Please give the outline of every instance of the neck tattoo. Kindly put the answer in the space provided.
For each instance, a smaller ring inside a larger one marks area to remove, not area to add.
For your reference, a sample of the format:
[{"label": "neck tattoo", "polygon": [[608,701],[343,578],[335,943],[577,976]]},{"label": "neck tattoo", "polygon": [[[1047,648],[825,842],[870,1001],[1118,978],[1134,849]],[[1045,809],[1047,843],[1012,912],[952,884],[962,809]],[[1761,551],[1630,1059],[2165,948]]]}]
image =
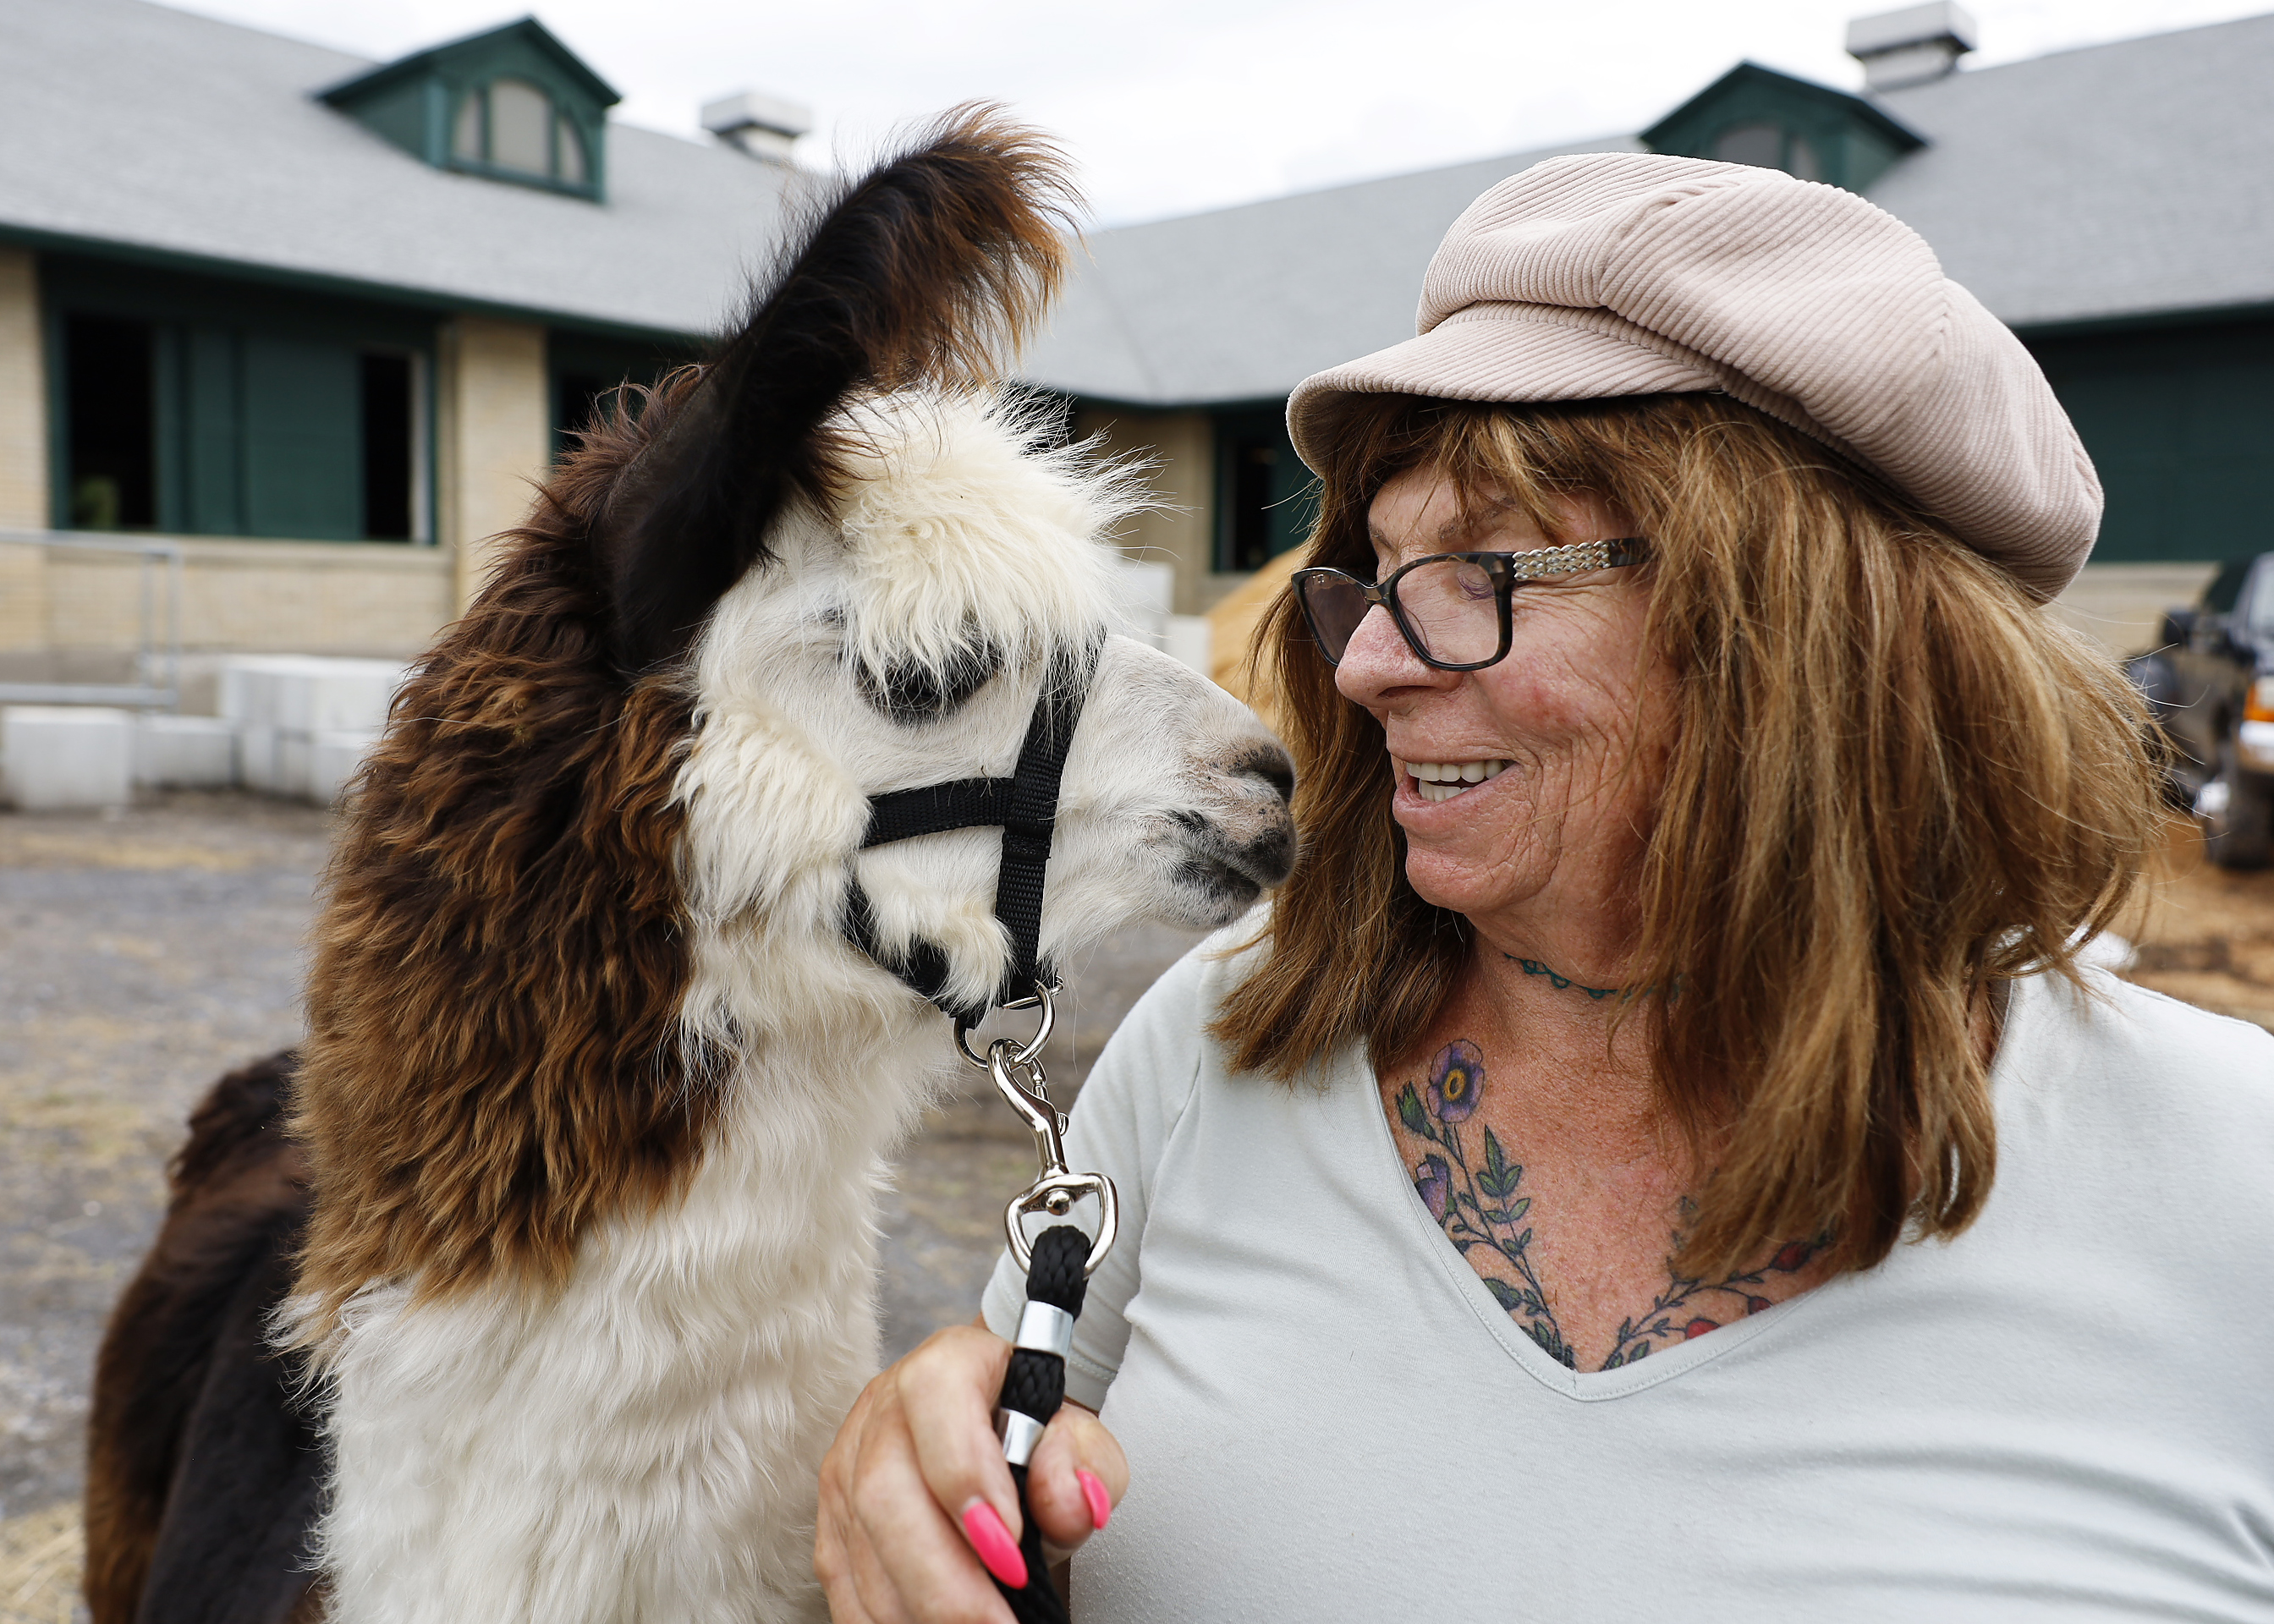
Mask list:
[{"label": "neck tattoo", "polygon": [[1598,1002],[1608,996],[1623,993],[1626,989],[1616,988],[1600,989],[1585,986],[1557,973],[1543,962],[1502,952],[1502,958],[1517,964],[1526,976],[1545,976],[1556,989],[1575,989],[1587,995],[1591,999]]}]

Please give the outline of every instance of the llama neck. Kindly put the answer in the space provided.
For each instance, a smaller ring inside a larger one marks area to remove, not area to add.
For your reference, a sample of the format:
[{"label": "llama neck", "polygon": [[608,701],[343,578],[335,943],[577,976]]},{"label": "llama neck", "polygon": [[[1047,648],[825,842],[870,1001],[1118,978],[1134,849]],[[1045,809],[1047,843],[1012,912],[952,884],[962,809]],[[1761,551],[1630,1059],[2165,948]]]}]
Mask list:
[{"label": "llama neck", "polygon": [[746,1304],[755,1316],[777,1311],[802,1284],[854,1261],[865,1274],[874,1256],[878,1202],[889,1156],[952,1078],[953,1049],[928,1019],[907,1030],[855,1037],[859,1023],[832,1021],[825,1041],[769,1041],[739,1064],[702,1162],[675,1207],[643,1215],[626,1214],[594,1236],[576,1272],[608,1271],[629,1252],[653,1252],[673,1269],[711,1276],[719,1287],[740,1278],[766,1295]]},{"label": "llama neck", "polygon": [[678,1198],[649,1213],[620,1214],[587,1235],[568,1282],[539,1302],[493,1292],[409,1309],[407,1284],[378,1289],[358,1302],[340,1351],[331,1429],[339,1477],[322,1545],[344,1598],[341,1624],[420,1616],[493,1617],[591,1624],[631,1616],[813,1620],[825,1613],[809,1570],[816,1471],[831,1434],[877,1364],[877,1208],[885,1154],[946,1071],[937,1021],[904,1018],[900,1032],[830,1020],[828,1042],[765,1041],[735,1072],[703,1161]]}]

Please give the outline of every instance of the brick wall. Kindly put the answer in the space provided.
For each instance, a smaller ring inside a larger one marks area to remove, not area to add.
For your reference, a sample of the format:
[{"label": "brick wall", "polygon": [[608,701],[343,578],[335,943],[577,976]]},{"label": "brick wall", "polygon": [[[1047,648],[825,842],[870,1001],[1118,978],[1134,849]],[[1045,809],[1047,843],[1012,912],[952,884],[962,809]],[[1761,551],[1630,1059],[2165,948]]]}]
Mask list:
[{"label": "brick wall", "polygon": [[2120,563],[2090,564],[2053,606],[2055,613],[2069,625],[2096,639],[2112,653],[2125,657],[2153,646],[2165,608],[2195,602],[2218,568],[2213,564],[2151,564]]},{"label": "brick wall", "polygon": [[[549,464],[552,434],[545,329],[532,325],[462,316],[444,327],[436,427],[439,546],[183,537],[183,646],[190,654],[268,651],[408,656],[424,648],[471,595],[487,557],[486,538],[521,522]],[[39,680],[118,680],[113,670],[138,647],[142,568],[135,554],[83,548],[49,532],[46,413],[35,259],[0,247],[0,676]]]},{"label": "brick wall", "polygon": [[457,558],[456,602],[469,603],[483,580],[491,554],[489,538],[523,521],[531,504],[534,482],[541,481],[550,467],[553,434],[545,327],[463,314],[445,326],[439,356],[437,431],[440,540]]},{"label": "brick wall", "polygon": [[0,246],[0,529],[41,529],[49,523],[45,388],[36,261],[27,251]]},{"label": "brick wall", "polygon": [[[0,246],[0,530],[38,530],[48,524],[48,472],[44,421],[46,403],[35,259],[28,252]],[[30,548],[0,548],[0,654],[43,647],[46,615],[43,554]]]},{"label": "brick wall", "polygon": [[[183,553],[182,628],[184,649],[190,653],[268,652],[410,655],[423,648],[456,613],[454,560],[439,549],[380,544],[245,541],[178,538]],[[0,538],[0,625],[11,637],[0,652],[19,657],[8,663],[35,680],[88,668],[80,656],[131,656],[138,647],[144,567],[136,554],[85,548],[63,538],[49,542]],[[38,598],[19,600],[11,588],[26,580],[39,583]],[[153,565],[151,584],[163,610],[164,566]]]}]

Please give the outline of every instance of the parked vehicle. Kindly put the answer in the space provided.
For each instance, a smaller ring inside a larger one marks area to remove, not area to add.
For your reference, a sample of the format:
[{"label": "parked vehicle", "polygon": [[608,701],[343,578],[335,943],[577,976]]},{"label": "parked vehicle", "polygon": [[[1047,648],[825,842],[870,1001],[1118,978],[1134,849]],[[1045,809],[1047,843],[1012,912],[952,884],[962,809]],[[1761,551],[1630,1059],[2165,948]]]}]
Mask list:
[{"label": "parked vehicle", "polygon": [[2156,648],[2127,661],[2127,673],[2146,697],[2172,746],[2169,770],[2175,801],[2191,808],[2203,826],[2208,854],[2214,862],[2229,868],[2259,868],[2274,861],[2274,552],[2229,561],[2221,568],[2195,605],[2166,610]]}]

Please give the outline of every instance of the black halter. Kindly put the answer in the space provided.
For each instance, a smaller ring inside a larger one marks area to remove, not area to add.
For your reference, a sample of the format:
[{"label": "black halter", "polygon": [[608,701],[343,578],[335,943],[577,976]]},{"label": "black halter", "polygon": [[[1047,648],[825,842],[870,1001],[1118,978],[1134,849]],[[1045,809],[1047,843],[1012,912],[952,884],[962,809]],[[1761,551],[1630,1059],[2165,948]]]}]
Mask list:
[{"label": "black halter", "polygon": [[920,995],[967,1026],[975,1025],[993,1007],[1032,996],[1038,984],[1056,982],[1054,969],[1039,959],[1040,918],[1063,768],[1095,673],[1100,645],[1096,642],[1055,658],[1044,680],[1012,778],[970,778],[887,793],[870,798],[870,817],[862,850],[919,836],[977,827],[1001,827],[1003,836],[994,913],[1011,940],[1011,961],[992,998],[974,1007],[951,1003],[945,992],[951,968],[945,951],[936,944],[916,940],[903,957],[888,956],[878,943],[872,904],[855,876],[849,881],[840,929],[848,942]]}]

